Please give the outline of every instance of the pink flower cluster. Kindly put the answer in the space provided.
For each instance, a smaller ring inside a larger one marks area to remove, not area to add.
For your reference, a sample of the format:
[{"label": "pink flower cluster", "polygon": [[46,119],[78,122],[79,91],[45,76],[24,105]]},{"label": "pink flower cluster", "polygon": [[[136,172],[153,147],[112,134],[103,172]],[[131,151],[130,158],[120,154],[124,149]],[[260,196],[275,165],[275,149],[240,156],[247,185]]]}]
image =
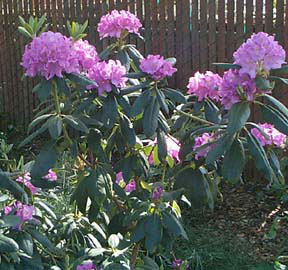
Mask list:
[{"label": "pink flower cluster", "polygon": [[79,63],[80,66],[83,71],[87,71],[89,69],[96,63],[99,61],[99,58],[95,47],[89,44],[90,43],[86,40],[79,40],[75,42],[74,42],[72,48],[76,51]]},{"label": "pink flower cluster", "polygon": [[273,36],[269,36],[268,33],[260,32],[252,35],[244,44],[243,43],[240,47],[233,55],[235,60],[234,63],[241,66],[240,70],[240,74],[249,74],[251,78],[255,78],[257,74],[263,75],[267,75],[271,69],[280,68],[283,63],[285,63],[285,50],[275,41]]},{"label": "pink flower cluster", "polygon": [[164,191],[162,186],[160,186],[156,187],[153,191],[152,196],[152,200],[160,200],[160,199],[162,196]]},{"label": "pink flower cluster", "polygon": [[[171,136],[165,136],[167,145],[167,154],[171,157],[175,159],[175,160],[179,162],[180,161],[179,157],[180,145],[179,141],[175,138]],[[149,155],[148,160],[150,164],[152,164],[154,163],[153,154],[153,152]],[[157,137],[154,141],[149,141],[151,142],[147,145],[153,145],[151,146],[157,145]]]},{"label": "pink flower cluster", "polygon": [[[17,177],[16,181],[20,183],[22,183],[32,192],[30,193],[34,194],[38,192],[37,186],[36,188],[31,182],[31,176],[29,172],[28,172],[24,174],[18,177]],[[48,180],[49,181],[57,181],[57,175],[54,171],[50,169],[47,175],[43,176],[43,178]]]},{"label": "pink flower cluster", "polygon": [[256,84],[255,80],[250,78],[249,74],[240,74],[238,70],[229,70],[224,74],[222,83],[219,89],[219,94],[222,106],[223,104],[226,109],[231,109],[232,105],[241,101],[241,97],[239,91],[244,95],[242,96],[249,101],[253,101],[256,93],[262,92],[256,88]]},{"label": "pink flower cluster", "polygon": [[148,55],[147,58],[141,59],[140,64],[140,69],[144,72],[152,76],[152,78],[156,80],[160,80],[167,76],[172,76],[177,70],[177,69],[173,67],[172,63],[164,59],[162,56],[158,55]]},{"label": "pink flower cluster", "polygon": [[142,25],[139,19],[133,14],[128,11],[122,10],[121,11],[113,10],[112,12],[105,15],[101,17],[97,30],[98,30],[100,36],[100,40],[106,37],[113,37],[120,38],[121,34],[125,31],[132,33],[139,34],[139,29],[140,29]]},{"label": "pink flower cluster", "polygon": [[4,207],[4,214],[7,215],[11,213],[11,211],[15,209],[16,210],[15,215],[20,217],[21,221],[21,223],[13,227],[13,228],[18,230],[22,230],[23,225],[26,221],[31,220],[33,219],[33,215],[35,211],[35,208],[32,206],[23,204],[19,201],[18,201],[12,206],[8,206]]},{"label": "pink flower cluster", "polygon": [[273,145],[277,147],[283,148],[285,147],[286,135],[280,132],[276,129],[275,129],[273,125],[268,123],[264,123],[262,124],[258,124],[263,132],[267,135],[268,138],[265,138],[261,132],[256,128],[252,128],[251,131],[251,132],[258,140],[262,146],[269,145]]},{"label": "pink flower cluster", "polygon": [[[136,190],[137,186],[136,188],[136,182],[133,180],[132,180],[125,186],[124,190],[125,188],[125,191],[129,193]],[[120,185],[122,181],[123,182],[124,182],[123,175],[123,174],[124,173],[120,172],[116,174],[116,183]]]},{"label": "pink flower cluster", "polygon": [[214,73],[210,71],[205,71],[207,72],[203,74],[199,72],[195,72],[194,76],[189,79],[189,83],[187,87],[188,89],[188,94],[193,94],[198,97],[198,101],[202,101],[207,98],[210,98],[214,100],[219,100],[218,90],[222,82],[222,79],[219,75]]},{"label": "pink flower cluster", "polygon": [[87,262],[82,264],[77,266],[76,270],[96,270],[96,265],[91,262]]},{"label": "pink flower cluster", "polygon": [[[115,60],[109,60],[108,62],[102,61],[95,64],[94,64],[92,68],[88,70],[88,77],[96,82],[96,83],[98,87],[98,94],[102,96],[104,92],[110,92],[112,91],[112,87],[111,83],[116,87],[124,87],[126,83],[127,79],[128,78],[122,77],[126,74],[126,70],[125,67],[121,64],[119,60],[113,61]],[[95,86],[90,85],[92,86],[88,86],[89,89],[95,88]]]},{"label": "pink flower cluster", "polygon": [[203,149],[199,151],[196,150],[200,147],[208,143],[215,141],[215,138],[213,133],[203,133],[202,135],[195,138],[195,143],[193,149],[193,151],[198,151],[197,152],[195,155],[195,159],[197,160],[201,157],[206,157],[207,153],[213,149],[213,144],[209,145]]},{"label": "pink flower cluster", "polygon": [[60,33],[55,33],[50,31],[42,33],[39,37],[34,38],[30,44],[26,45],[21,64],[26,70],[27,76],[33,77],[37,75],[44,76],[48,80],[55,76],[59,77],[63,77],[63,73],[72,73],[74,72],[79,73],[79,61],[78,56],[76,51],[72,49],[72,40],[64,36]]}]

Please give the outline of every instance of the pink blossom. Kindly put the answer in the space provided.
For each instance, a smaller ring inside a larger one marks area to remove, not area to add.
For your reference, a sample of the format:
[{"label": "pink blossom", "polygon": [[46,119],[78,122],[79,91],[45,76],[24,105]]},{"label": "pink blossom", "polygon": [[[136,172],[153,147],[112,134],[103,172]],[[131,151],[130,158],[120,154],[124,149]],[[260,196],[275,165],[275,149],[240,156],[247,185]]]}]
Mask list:
[{"label": "pink blossom", "polygon": [[[179,141],[176,138],[172,136],[165,136],[166,141],[167,145],[167,153],[170,157],[174,158],[178,163],[180,161],[179,157],[180,145]],[[152,164],[154,163],[153,155],[152,151],[148,158],[149,163]],[[157,137],[154,141],[149,141],[151,142],[147,145],[151,145],[153,146],[157,144]]]},{"label": "pink blossom", "polygon": [[251,132],[258,140],[262,146],[269,145],[273,145],[277,147],[283,148],[285,147],[286,135],[280,132],[276,129],[275,130],[274,125],[268,123],[264,123],[262,124],[258,124],[262,131],[266,134],[268,138],[265,138],[261,132],[256,128],[252,128],[251,131]]},{"label": "pink blossom", "polygon": [[164,191],[162,186],[159,186],[157,187],[153,190],[152,197],[153,200],[160,200],[160,199],[162,196]]},{"label": "pink blossom", "polygon": [[86,262],[88,263],[84,263],[82,264],[77,266],[76,270],[96,270],[96,265],[91,262]]},{"label": "pink blossom", "polygon": [[51,181],[57,181],[57,177],[58,179],[57,175],[53,170],[49,169],[48,174],[43,177],[43,178],[48,180]]},{"label": "pink blossom", "polygon": [[76,51],[80,66],[82,69],[82,70],[86,71],[92,67],[93,65],[99,61],[99,58],[95,47],[89,44],[90,43],[86,40],[79,40],[73,43],[73,49]]},{"label": "pink blossom", "polygon": [[122,171],[116,174],[116,183],[119,184],[123,179],[123,172]]},{"label": "pink blossom", "polygon": [[23,204],[19,201],[17,201],[17,202],[13,204],[13,207],[7,206],[4,209],[4,214],[7,215],[14,209],[16,209],[15,215],[20,217],[21,221],[21,223],[13,227],[15,229],[22,230],[23,225],[26,221],[31,220],[33,219],[33,215],[35,211],[35,208],[32,206]]},{"label": "pink blossom", "polygon": [[26,75],[31,77],[35,77],[37,75],[44,76],[48,80],[55,76],[59,77],[63,77],[63,73],[72,73],[74,72],[79,73],[80,71],[79,62],[76,51],[72,49],[72,40],[64,36],[60,33],[55,33],[50,31],[42,33],[39,37],[35,37],[30,44],[25,47],[25,52],[24,52],[21,65],[26,69]]},{"label": "pink blossom", "polygon": [[17,182],[22,183],[30,190],[33,195],[36,193],[37,193],[38,189],[31,183],[31,177],[29,172],[28,172],[23,175],[24,176],[19,176],[16,180]]},{"label": "pink blossom", "polygon": [[132,180],[126,185],[125,190],[127,192],[131,192],[136,190],[136,182],[133,180]]},{"label": "pink blossom", "polygon": [[173,67],[172,63],[164,59],[162,56],[158,55],[148,55],[147,58],[141,59],[140,62],[140,69],[144,72],[150,75],[156,80],[160,80],[167,76],[172,76],[177,70],[177,69]]},{"label": "pink blossom", "polygon": [[[115,60],[110,60],[107,62],[104,61],[96,63],[88,72],[88,77],[96,82],[96,83],[98,87],[98,94],[102,96],[104,92],[111,92],[112,90],[112,84],[116,87],[124,87],[126,84],[127,78],[123,77],[126,73],[126,69],[125,68],[118,60],[114,61]],[[90,85],[92,86],[88,86],[89,90],[97,87]]]},{"label": "pink blossom", "polygon": [[199,151],[196,150],[200,147],[208,143],[215,141],[215,138],[213,133],[203,133],[202,135],[195,138],[195,143],[193,149],[193,151],[198,151],[197,152],[195,155],[195,159],[197,160],[201,157],[206,157],[207,153],[213,149],[213,145],[210,145]]},{"label": "pink blossom", "polygon": [[[218,92],[219,92],[220,100],[225,109],[230,109],[233,104],[240,102],[243,98],[249,101],[253,101],[256,94],[261,92],[261,90],[257,89],[255,80],[250,78],[249,74],[240,74],[238,70],[229,70],[224,73],[223,80]],[[241,92],[242,96],[240,95],[239,91]]]},{"label": "pink blossom", "polygon": [[122,10],[120,11],[114,10],[109,13],[101,17],[97,30],[98,30],[100,36],[100,40],[106,37],[113,37],[120,38],[121,34],[126,31],[130,33],[140,34],[139,33],[139,29],[140,29],[142,25],[139,19],[133,14],[128,11]]},{"label": "pink blossom", "polygon": [[252,35],[251,38],[241,45],[239,49],[233,55],[235,60],[234,63],[241,66],[240,70],[240,74],[249,74],[251,78],[255,78],[257,74],[262,75],[267,75],[271,69],[280,68],[285,62],[285,50],[275,41],[273,36],[269,36],[268,33],[261,32]]},{"label": "pink blossom", "polygon": [[214,73],[210,71],[205,71],[207,72],[203,74],[198,72],[195,73],[194,76],[189,79],[189,83],[187,87],[188,89],[188,94],[193,94],[198,97],[198,101],[202,101],[207,98],[210,98],[214,100],[219,100],[219,95],[218,90],[222,82],[222,78],[219,75]]}]

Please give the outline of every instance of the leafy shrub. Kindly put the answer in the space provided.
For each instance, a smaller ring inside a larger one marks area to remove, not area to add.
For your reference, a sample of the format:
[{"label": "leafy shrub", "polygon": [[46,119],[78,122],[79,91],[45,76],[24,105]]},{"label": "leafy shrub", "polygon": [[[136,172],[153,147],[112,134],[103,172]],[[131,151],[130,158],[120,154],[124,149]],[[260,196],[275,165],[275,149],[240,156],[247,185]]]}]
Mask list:
[{"label": "leafy shrub", "polygon": [[[20,32],[33,39],[25,48],[22,64],[28,77],[40,76],[41,82],[32,89],[43,105],[28,128],[29,135],[19,146],[23,146],[44,133],[50,136],[34,161],[21,166],[21,173],[1,172],[0,187],[6,191],[0,200],[4,208],[1,218],[0,250],[2,263],[0,269],[110,269],[188,269],[188,262],[175,259],[172,265],[170,256],[173,252],[173,243],[176,237],[188,238],[182,225],[179,199],[194,207],[208,204],[212,208],[217,197],[219,180],[223,179],[235,183],[240,180],[248,159],[254,158],[256,167],[271,184],[284,184],[284,179],[274,147],[284,147],[288,128],[288,109],[271,95],[275,80],[287,83],[286,79],[274,76],[278,72],[286,72],[284,51],[273,38],[264,33],[255,34],[234,53],[235,63],[217,65],[227,70],[223,78],[210,72],[203,74],[197,73],[189,81],[188,97],[169,87],[167,78],[176,73],[176,58],[165,59],[158,55],[142,56],[135,46],[126,42],[129,33],[140,37],[141,22],[134,16],[127,12],[114,11],[101,19],[98,29],[102,38],[111,37],[113,42],[99,55],[93,46],[84,40],[87,23],[81,25],[75,22],[66,24],[71,37],[66,37],[60,33],[46,32],[45,17],[38,20],[31,17],[28,24],[21,18]],[[264,121],[270,124],[259,124],[249,121],[252,104],[261,108]],[[67,205],[67,198],[72,190],[70,205]],[[56,205],[64,209],[55,213]]]}]

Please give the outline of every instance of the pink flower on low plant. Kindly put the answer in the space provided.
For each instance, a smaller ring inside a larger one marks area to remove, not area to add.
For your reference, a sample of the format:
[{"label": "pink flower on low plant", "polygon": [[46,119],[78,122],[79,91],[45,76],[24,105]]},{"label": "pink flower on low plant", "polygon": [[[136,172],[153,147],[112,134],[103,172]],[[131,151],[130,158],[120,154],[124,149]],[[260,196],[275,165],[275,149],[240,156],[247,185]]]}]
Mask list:
[{"label": "pink flower on low plant", "polygon": [[207,153],[213,149],[213,145],[210,145],[199,151],[196,150],[200,147],[208,143],[215,141],[215,138],[213,133],[203,133],[202,135],[195,138],[195,143],[193,149],[193,151],[198,151],[197,152],[195,155],[195,159],[197,160],[201,157],[206,157]]},{"label": "pink flower on low plant", "polygon": [[153,190],[152,197],[153,200],[160,200],[160,199],[162,196],[164,191],[162,186],[159,186],[157,187]]},{"label": "pink flower on low plant", "polygon": [[31,220],[33,219],[33,215],[35,211],[35,208],[32,206],[23,204],[19,201],[17,201],[12,207],[8,206],[7,205],[4,209],[4,214],[6,215],[10,214],[13,209],[16,209],[15,215],[20,217],[21,221],[21,223],[13,227],[13,228],[18,230],[22,230],[23,225],[26,221]]},{"label": "pink flower on low plant", "polygon": [[210,71],[205,71],[207,72],[203,74],[198,72],[195,73],[194,76],[189,79],[189,83],[187,87],[188,89],[188,94],[193,94],[198,97],[198,101],[202,101],[207,98],[210,98],[214,100],[219,100],[219,95],[218,90],[222,82],[222,78],[217,74],[214,73]]},{"label": "pink flower on low plant", "polygon": [[87,262],[82,264],[77,266],[76,270],[96,270],[96,265],[91,262]]},{"label": "pink flower on low plant", "polygon": [[[178,163],[180,161],[179,156],[180,147],[180,143],[175,137],[171,136],[165,136],[166,141],[167,145],[167,153],[170,157],[174,158]],[[153,157],[153,153],[152,151],[148,158],[149,163],[152,164],[154,163]],[[150,141],[149,145],[151,145],[153,146],[157,144],[157,137],[154,141]]]},{"label": "pink flower on low plant", "polygon": [[113,37],[120,38],[122,34],[126,31],[130,33],[132,33],[139,34],[139,30],[142,26],[142,25],[139,19],[133,14],[128,11],[123,10],[119,11],[118,10],[114,10],[109,13],[101,17],[97,30],[98,30],[100,36],[100,40],[106,37]]},{"label": "pink flower on low plant", "polygon": [[57,181],[58,178],[56,173],[51,169],[49,169],[48,174],[43,177],[43,178],[48,180],[51,181]]},{"label": "pink flower on low plant", "polygon": [[[114,61],[115,60],[110,60],[107,62],[104,61],[96,63],[92,68],[88,70],[88,77],[96,82],[96,83],[98,87],[98,94],[102,96],[104,92],[111,92],[112,90],[112,84],[116,87],[124,87],[126,84],[127,78],[123,77],[126,73],[126,69],[125,68],[118,60]],[[88,89],[92,89],[97,87],[96,86],[88,86]]]},{"label": "pink flower on low plant", "polygon": [[132,180],[126,185],[125,190],[127,192],[131,192],[136,190],[136,182],[133,180]]},{"label": "pink flower on low plant", "polygon": [[21,65],[26,69],[26,75],[30,77],[34,77],[37,75],[44,76],[48,80],[55,76],[59,77],[63,77],[63,73],[72,73],[74,72],[79,73],[80,71],[79,60],[76,51],[72,47],[72,40],[64,36],[60,33],[55,33],[50,31],[42,33],[39,37],[35,37],[30,44],[25,47],[25,52],[24,52]]},{"label": "pink flower on low plant", "polygon": [[273,36],[269,36],[268,33],[260,32],[252,35],[251,38],[241,45],[239,49],[233,55],[235,60],[234,63],[241,66],[240,70],[240,74],[249,74],[251,78],[255,78],[257,74],[267,76],[271,69],[280,68],[285,62],[285,50],[275,41]]},{"label": "pink flower on low plant", "polygon": [[177,69],[173,67],[172,63],[164,59],[162,56],[158,55],[148,55],[147,58],[141,59],[140,62],[140,69],[144,72],[150,75],[151,75],[152,78],[156,80],[160,80],[166,77],[167,76],[172,76],[177,70]]},{"label": "pink flower on low plant", "polygon": [[31,177],[29,172],[28,172],[23,175],[24,176],[19,176],[16,180],[17,182],[22,183],[29,189],[30,189],[31,193],[33,194],[37,193],[38,189],[31,183]]},{"label": "pink flower on low plant", "polygon": [[238,70],[229,70],[224,73],[223,80],[218,92],[220,97],[221,102],[227,110],[231,108],[233,104],[240,102],[243,98],[249,101],[253,101],[257,93],[261,93],[261,90],[257,89],[255,80],[250,78],[249,74],[240,74]]},{"label": "pink flower on low plant", "polygon": [[122,180],[123,182],[123,172],[121,171],[120,173],[119,171],[116,175],[116,183],[119,184]]},{"label": "pink flower on low plant", "polygon": [[285,147],[285,143],[287,136],[276,129],[275,130],[274,125],[267,123],[261,123],[263,124],[258,124],[261,129],[267,136],[267,139],[257,128],[253,128],[252,127],[251,132],[258,140],[261,144],[262,146],[269,145],[273,145],[277,147],[283,148]]},{"label": "pink flower on low plant", "polygon": [[91,46],[87,40],[78,40],[73,43],[73,49],[76,51],[80,66],[83,71],[87,71],[89,69],[96,63],[100,60],[99,59],[96,49],[92,44]]}]

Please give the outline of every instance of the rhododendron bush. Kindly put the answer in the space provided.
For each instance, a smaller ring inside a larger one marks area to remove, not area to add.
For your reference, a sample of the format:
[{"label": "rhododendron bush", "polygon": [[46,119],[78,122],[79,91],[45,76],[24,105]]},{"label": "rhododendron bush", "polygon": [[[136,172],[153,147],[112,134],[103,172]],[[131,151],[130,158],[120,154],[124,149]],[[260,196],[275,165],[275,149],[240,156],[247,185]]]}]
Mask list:
[{"label": "rhododendron bush", "polygon": [[[222,77],[210,71],[203,73],[197,72],[189,79],[187,96],[169,86],[167,79],[177,72],[175,58],[165,58],[160,55],[142,55],[135,46],[127,43],[130,33],[141,39],[142,25],[136,16],[126,11],[113,11],[101,18],[97,28],[101,39],[111,38],[110,45],[102,52],[97,52],[94,46],[84,39],[87,24],[67,23],[69,35],[43,30],[44,16],[39,20],[31,18],[28,25],[21,17],[20,31],[32,39],[26,45],[21,64],[27,77],[38,77],[41,81],[32,90],[39,98],[42,104],[28,128],[29,136],[20,144],[20,148],[39,136],[46,136],[45,144],[35,159],[21,167],[21,172],[1,172],[1,187],[14,195],[0,201],[4,208],[0,221],[0,252],[3,263],[12,269],[138,269],[189,269],[189,262],[173,256],[173,243],[178,237],[187,238],[181,218],[180,200],[193,207],[209,205],[212,209],[217,200],[219,180],[233,182],[244,181],[243,172],[248,160],[255,163],[256,167],[271,186],[285,184],[276,153],[285,147],[288,130],[288,109],[272,95],[276,80],[287,84],[287,80],[276,75],[288,71],[285,61],[285,52],[272,36],[262,33],[255,34],[234,53],[234,64],[216,64],[226,70]],[[66,186],[73,191],[61,215],[53,213],[53,205],[58,195],[66,192]],[[261,109],[263,118],[260,124],[250,121],[252,105]],[[62,171],[70,177],[64,177]]]}]

